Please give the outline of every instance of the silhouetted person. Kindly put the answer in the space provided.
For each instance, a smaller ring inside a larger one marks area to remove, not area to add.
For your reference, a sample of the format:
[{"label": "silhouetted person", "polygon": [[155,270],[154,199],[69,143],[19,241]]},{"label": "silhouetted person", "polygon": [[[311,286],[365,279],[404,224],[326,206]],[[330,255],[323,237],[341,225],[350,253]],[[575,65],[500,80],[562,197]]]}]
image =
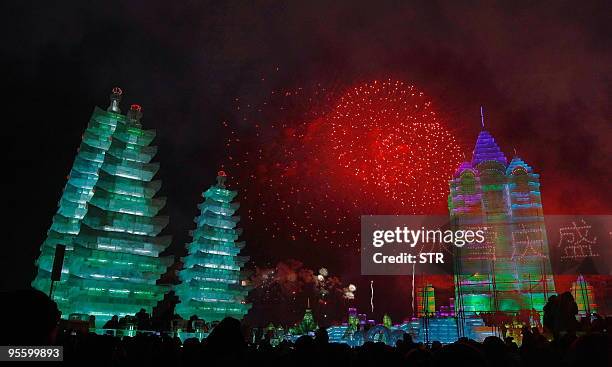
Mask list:
[{"label": "silhouetted person", "polygon": [[240,321],[231,317],[226,317],[217,325],[214,328],[210,334],[206,339],[206,345],[209,351],[210,355],[217,357],[225,358],[230,357],[235,358],[239,358],[246,348],[246,344],[242,332]]},{"label": "silhouetted person", "polygon": [[96,328],[96,319],[94,315],[89,315],[88,320],[89,328]]},{"label": "silhouetted person", "polygon": [[404,360],[407,366],[413,366],[417,367],[424,366],[431,366],[431,352],[426,349],[410,349],[404,356]]},{"label": "silhouetted person", "polygon": [[299,365],[301,366],[310,365],[314,362],[316,355],[316,351],[315,344],[313,338],[308,335],[302,335],[296,340],[295,344],[295,348],[294,359],[292,365]]},{"label": "silhouetted person", "polygon": [[511,342],[512,338],[506,338],[506,342],[502,341],[499,337],[495,336],[487,336],[483,342],[483,348],[485,356],[488,361],[490,365],[502,367],[505,366],[508,359],[507,353],[508,347],[508,343]]},{"label": "silhouetted person", "polygon": [[572,332],[576,331],[577,325],[576,316],[578,313],[578,308],[576,303],[570,292],[565,292],[559,295],[551,295],[543,309],[544,311],[544,327],[551,331],[555,339],[558,339],[562,332]]},{"label": "silhouetted person", "polygon": [[[444,346],[434,355],[434,366],[442,367],[455,366],[459,363],[460,366],[483,367],[487,366],[486,360],[481,352],[473,346],[463,342],[456,342],[456,343]],[[493,363],[492,366],[496,366]]]},{"label": "silhouetted person", "polygon": [[318,346],[327,346],[329,342],[329,336],[326,328],[321,327],[315,331],[315,344]]},{"label": "silhouetted person", "polygon": [[139,312],[135,314],[137,321],[137,329],[140,330],[149,330],[150,328],[150,317],[149,315],[144,308],[141,308]]},{"label": "silhouetted person", "polygon": [[28,346],[41,345],[53,345],[57,334],[60,317],[60,313],[55,302],[50,299],[45,293],[35,289],[27,289],[9,292],[3,292],[0,298],[0,303],[6,309],[2,313],[4,319],[2,323],[2,333],[0,345],[11,345],[15,346],[20,345]]},{"label": "silhouetted person", "polygon": [[190,316],[188,324],[188,331],[193,332],[195,332],[195,322],[199,320],[198,316],[197,315],[194,315]]},{"label": "silhouetted person", "polygon": [[401,353],[404,354],[417,347],[417,344],[413,342],[412,336],[408,333],[404,333],[402,339],[397,341],[396,345],[400,350]]},{"label": "silhouetted person", "polygon": [[106,322],[103,327],[105,329],[118,329],[119,327],[119,319],[118,315],[114,315],[111,319]]},{"label": "silhouetted person", "polygon": [[607,339],[606,336],[598,333],[593,333],[576,339],[571,346],[569,356],[569,366],[583,367],[590,366],[610,366],[612,361],[610,355],[610,343]]},{"label": "silhouetted person", "polygon": [[439,341],[433,341],[431,347],[431,351],[434,352],[434,353],[442,348],[442,343]]}]

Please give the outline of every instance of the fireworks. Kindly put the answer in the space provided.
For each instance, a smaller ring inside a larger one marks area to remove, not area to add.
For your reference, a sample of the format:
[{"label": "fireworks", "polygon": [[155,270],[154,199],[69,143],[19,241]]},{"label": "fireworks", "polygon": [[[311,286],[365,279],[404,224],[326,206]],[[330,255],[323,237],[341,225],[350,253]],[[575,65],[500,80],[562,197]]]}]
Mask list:
[{"label": "fireworks", "polygon": [[448,194],[448,182],[452,168],[459,164],[460,149],[453,136],[436,119],[436,115],[423,93],[398,81],[367,83],[348,91],[340,100],[327,119],[330,125],[330,147],[338,170],[343,176],[352,177],[362,197],[375,199],[382,207],[390,210],[389,214],[401,211],[408,214],[427,213]]},{"label": "fireworks", "polygon": [[256,105],[237,103],[240,125],[224,124],[229,128],[227,169],[241,181],[242,205],[247,214],[244,223],[248,232],[264,230],[267,243],[277,241],[282,248],[296,241],[340,247],[357,247],[360,214],[425,214],[444,206],[449,180],[461,157],[460,149],[451,132],[438,121],[431,104],[423,94],[414,87],[398,81],[375,81],[344,90],[327,90],[318,86],[312,90],[300,89],[272,93],[267,100]]},{"label": "fireworks", "polygon": [[324,300],[329,294],[339,294],[345,291],[341,286],[341,282],[339,278],[335,276],[330,276],[328,270],[325,268],[320,269],[318,274],[303,265],[300,261],[291,259],[279,262],[274,268],[256,268],[255,272],[250,280],[254,287],[261,293],[263,298],[280,298],[295,300],[304,295],[313,295],[319,297],[319,300]]},{"label": "fireworks", "polygon": [[351,300],[355,298],[355,293],[357,289],[355,285],[353,284],[349,284],[348,287],[344,288],[343,290],[345,299]]}]

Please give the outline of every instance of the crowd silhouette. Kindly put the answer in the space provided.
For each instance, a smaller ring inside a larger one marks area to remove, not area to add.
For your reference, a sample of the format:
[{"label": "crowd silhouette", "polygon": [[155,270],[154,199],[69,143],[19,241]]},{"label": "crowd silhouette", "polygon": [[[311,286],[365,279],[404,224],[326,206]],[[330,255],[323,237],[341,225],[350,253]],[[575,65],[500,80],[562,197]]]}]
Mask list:
[{"label": "crowd silhouette", "polygon": [[[41,291],[27,290],[2,294],[2,304],[10,306],[5,313],[1,345],[62,345],[64,349],[64,363],[77,365],[128,366],[162,365],[175,366],[220,365],[232,366],[239,364],[277,366],[486,366],[502,367],[539,366],[573,366],[590,367],[610,365],[612,349],[609,329],[612,325],[611,318],[599,319],[578,335],[567,319],[563,320],[564,328],[557,324],[554,340],[550,341],[535,328],[524,327],[520,348],[511,338],[503,339],[491,335],[482,342],[462,338],[452,344],[444,345],[435,341],[428,345],[415,343],[408,333],[393,346],[380,343],[367,342],[359,347],[352,348],[345,344],[331,343],[326,330],[322,328],[318,329],[313,337],[305,335],[298,338],[295,342],[283,341],[273,347],[268,336],[255,343],[246,342],[241,322],[232,318],[226,318],[216,325],[205,339],[190,338],[183,341],[167,334],[143,333],[122,337],[60,329],[60,314],[54,302]],[[139,328],[145,329],[152,324],[145,310],[135,314]],[[549,313],[545,310],[545,323],[562,322]],[[120,319],[112,318],[105,327],[120,327]],[[550,306],[556,313],[565,306],[555,300]]]}]

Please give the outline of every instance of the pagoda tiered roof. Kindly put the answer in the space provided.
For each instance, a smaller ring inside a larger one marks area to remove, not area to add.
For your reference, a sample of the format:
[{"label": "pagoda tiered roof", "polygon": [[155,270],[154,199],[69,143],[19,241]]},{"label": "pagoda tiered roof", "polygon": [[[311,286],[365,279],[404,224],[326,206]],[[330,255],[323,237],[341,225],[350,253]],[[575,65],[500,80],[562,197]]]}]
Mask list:
[{"label": "pagoda tiered roof", "polygon": [[505,156],[499,147],[496,143],[492,135],[486,130],[482,130],[478,136],[471,163],[474,167],[482,162],[491,161],[496,161],[500,163],[505,167],[507,164],[507,160]]},{"label": "pagoda tiered roof", "polygon": [[221,172],[218,178],[218,184],[211,187],[202,194],[205,199],[204,203],[197,205],[201,212],[194,220],[197,226],[191,233],[193,241],[187,245],[188,255],[183,258],[184,268],[178,274],[182,283],[174,287],[181,301],[176,307],[176,312],[185,317],[196,315],[208,321],[220,320],[228,316],[241,318],[250,307],[245,301],[248,289],[243,282],[245,275],[242,269],[249,258],[238,254],[244,246],[244,242],[237,242],[242,230],[236,227],[240,217],[233,215],[239,207],[238,203],[231,201],[236,197],[237,192],[226,189],[224,184],[225,174]]},{"label": "pagoda tiered roof", "polygon": [[154,197],[162,182],[152,180],[159,168],[159,163],[150,163],[157,151],[156,147],[149,146],[155,136],[155,130],[143,130],[140,122],[141,108],[133,104],[127,116],[121,115],[117,106],[122,92],[117,88],[113,91],[111,106],[108,111],[95,110],[76,158],[46,241],[41,248],[41,255],[38,261],[39,273],[32,285],[47,292],[49,286],[55,246],[60,243],[66,245],[63,276],[56,286],[55,298],[62,312],[67,315],[74,312],[95,315],[100,323],[114,315],[134,314],[144,307],[150,312],[157,301],[161,299],[168,288],[155,284],[174,259],[158,256],[170,243],[170,236],[158,236],[168,223],[168,217],[157,215],[165,205],[167,199]]}]

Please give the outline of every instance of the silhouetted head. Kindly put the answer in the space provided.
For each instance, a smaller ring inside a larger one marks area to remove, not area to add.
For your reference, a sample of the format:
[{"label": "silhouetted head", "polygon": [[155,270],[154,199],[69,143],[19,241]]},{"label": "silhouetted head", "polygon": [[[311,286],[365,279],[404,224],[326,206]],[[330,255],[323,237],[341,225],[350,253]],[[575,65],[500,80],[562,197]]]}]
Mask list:
[{"label": "silhouetted head", "polygon": [[300,354],[309,354],[313,352],[314,343],[313,338],[307,335],[302,335],[296,340],[295,345],[296,352]]},{"label": "silhouetted head", "polygon": [[227,317],[214,327],[214,328],[206,340],[207,344],[214,350],[221,351],[235,350],[233,351],[243,350],[246,345],[242,331],[240,321],[231,317]]},{"label": "silhouetted head", "polygon": [[434,366],[453,366],[460,362],[461,365],[473,367],[483,367],[487,365],[485,358],[478,350],[470,345],[459,342],[453,344],[447,345],[443,347],[436,353],[434,358],[435,362]]},{"label": "silhouetted head", "polygon": [[4,321],[2,324],[2,341],[0,345],[51,345],[54,343],[60,317],[60,313],[55,302],[50,299],[45,293],[35,289],[28,289],[2,293],[0,304],[4,305],[5,309],[3,313]]},{"label": "silhouetted head", "polygon": [[323,344],[328,344],[329,342],[329,336],[326,328],[320,328],[316,330],[315,335],[315,342],[320,345]]},{"label": "silhouetted head", "polygon": [[436,351],[442,348],[442,345],[440,341],[433,341],[432,344],[431,349],[432,351]]},{"label": "silhouetted head", "polygon": [[506,344],[511,342],[511,337],[509,341],[506,337],[506,343],[502,339],[496,336],[487,336],[483,342],[483,345],[486,356],[491,360],[493,360],[504,357],[506,352],[507,347]]},{"label": "silhouetted head", "polygon": [[404,356],[404,361],[407,366],[426,366],[430,365],[431,359],[431,352],[425,349],[421,349],[413,348],[407,352]]}]

